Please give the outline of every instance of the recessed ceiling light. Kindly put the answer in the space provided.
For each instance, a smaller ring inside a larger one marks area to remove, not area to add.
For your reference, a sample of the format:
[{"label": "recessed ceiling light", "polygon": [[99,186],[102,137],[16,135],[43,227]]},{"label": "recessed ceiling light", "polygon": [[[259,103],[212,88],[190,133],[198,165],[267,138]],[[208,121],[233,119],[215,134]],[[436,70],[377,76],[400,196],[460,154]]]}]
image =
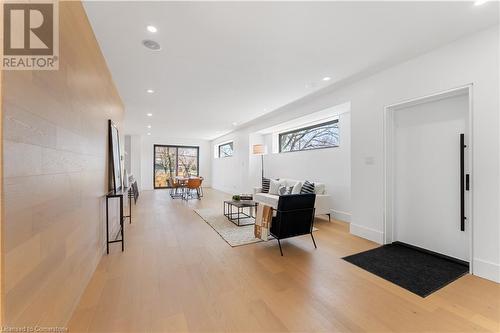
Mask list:
[{"label": "recessed ceiling light", "polygon": [[149,25],[148,24],[147,29],[148,31],[152,33],[156,33],[157,32],[157,28],[155,26]]},{"label": "recessed ceiling light", "polygon": [[321,80],[325,81],[329,81],[332,79],[329,77],[325,77]]},{"label": "recessed ceiling light", "polygon": [[147,113],[148,118],[149,117],[152,117],[153,114],[151,113]]},{"label": "recessed ceiling light", "polygon": [[152,89],[147,89],[147,93],[151,93],[150,94],[154,93],[154,90]]},{"label": "recessed ceiling light", "polygon": [[147,128],[149,129],[153,126],[150,125],[148,125]]},{"label": "recessed ceiling light", "polygon": [[475,6],[479,6],[484,4],[489,0],[476,0],[474,3]]},{"label": "recessed ceiling light", "polygon": [[147,135],[151,135],[151,133],[147,133]]},{"label": "recessed ceiling light", "polygon": [[159,43],[153,40],[149,40],[149,39],[147,40],[143,40],[142,43],[145,47],[151,50],[157,51],[161,49],[161,47]]},{"label": "recessed ceiling light", "polygon": [[233,126],[237,126],[238,125],[237,122],[233,122],[232,124]]}]

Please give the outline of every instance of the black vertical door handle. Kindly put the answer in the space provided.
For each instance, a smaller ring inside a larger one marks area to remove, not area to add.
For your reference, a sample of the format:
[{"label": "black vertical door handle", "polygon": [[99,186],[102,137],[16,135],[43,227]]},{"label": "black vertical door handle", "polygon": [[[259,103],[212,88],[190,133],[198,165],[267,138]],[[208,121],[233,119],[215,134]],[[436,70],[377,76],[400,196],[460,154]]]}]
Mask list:
[{"label": "black vertical door handle", "polygon": [[461,231],[465,231],[465,219],[466,221],[465,212],[465,167],[464,163],[465,151],[466,146],[464,142],[464,133],[460,134],[460,229]]}]

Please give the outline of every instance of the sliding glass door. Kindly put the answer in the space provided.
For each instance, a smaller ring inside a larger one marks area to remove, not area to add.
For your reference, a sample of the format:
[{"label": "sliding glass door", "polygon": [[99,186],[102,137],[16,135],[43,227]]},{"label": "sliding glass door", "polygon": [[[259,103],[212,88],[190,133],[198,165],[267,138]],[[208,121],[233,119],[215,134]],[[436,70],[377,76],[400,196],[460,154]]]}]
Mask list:
[{"label": "sliding glass door", "polygon": [[154,145],[154,189],[169,188],[169,180],[177,176],[184,177],[195,176],[199,176],[199,147],[189,146],[157,145]]}]

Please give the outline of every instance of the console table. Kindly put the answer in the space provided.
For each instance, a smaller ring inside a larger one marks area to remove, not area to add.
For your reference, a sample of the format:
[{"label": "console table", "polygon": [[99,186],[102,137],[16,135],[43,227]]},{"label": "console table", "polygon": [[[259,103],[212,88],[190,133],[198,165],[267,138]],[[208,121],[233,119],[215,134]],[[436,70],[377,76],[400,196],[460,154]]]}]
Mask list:
[{"label": "console table", "polygon": [[[123,188],[117,191],[111,191],[106,194],[106,238],[107,242],[106,246],[107,254],[109,254],[109,244],[114,243],[121,243],[122,252],[124,249],[124,220],[129,217],[129,223],[133,222],[132,221],[132,198],[133,194],[132,186],[127,188]],[[112,241],[110,240],[109,233],[109,200],[115,198],[119,198],[120,228],[117,234]],[[129,202],[129,215],[124,215],[123,206],[124,196],[128,196]]]}]

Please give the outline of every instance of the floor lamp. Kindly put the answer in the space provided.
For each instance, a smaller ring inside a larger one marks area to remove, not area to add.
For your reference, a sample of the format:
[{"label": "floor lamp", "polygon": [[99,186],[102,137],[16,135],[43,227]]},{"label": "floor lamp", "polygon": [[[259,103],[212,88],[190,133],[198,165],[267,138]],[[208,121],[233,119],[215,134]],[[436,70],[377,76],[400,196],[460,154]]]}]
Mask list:
[{"label": "floor lamp", "polygon": [[263,157],[266,153],[266,146],[263,144],[256,144],[254,145],[253,146],[253,155],[260,155],[261,157],[262,179],[263,177],[264,179],[264,162]]}]

